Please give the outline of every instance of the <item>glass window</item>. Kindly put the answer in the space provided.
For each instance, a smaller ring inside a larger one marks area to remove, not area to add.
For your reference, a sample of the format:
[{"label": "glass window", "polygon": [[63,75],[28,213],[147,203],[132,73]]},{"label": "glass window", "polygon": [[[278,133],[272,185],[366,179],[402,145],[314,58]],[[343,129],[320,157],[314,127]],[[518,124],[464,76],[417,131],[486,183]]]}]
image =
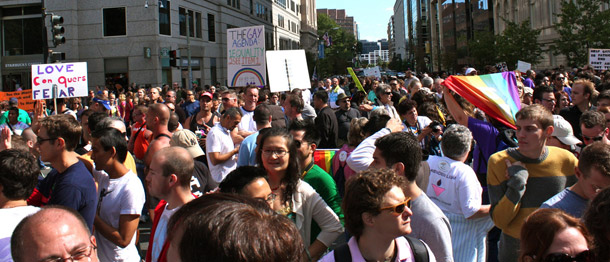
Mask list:
[{"label": "glass window", "polygon": [[179,9],[179,34],[182,36],[186,36],[186,9],[185,9],[181,7]]},{"label": "glass window", "polygon": [[196,33],[195,37],[198,38],[202,38],[202,15],[200,12],[196,12],[195,15],[195,25]]},{"label": "glass window", "polygon": [[207,14],[208,26],[208,40],[211,42],[215,42],[215,18],[213,14]]},{"label": "glass window", "polygon": [[2,12],[4,16],[2,21],[3,37],[3,55],[8,56],[22,55],[43,54],[42,23],[41,9],[40,5],[33,6],[10,8],[3,8]]},{"label": "glass window", "polygon": [[103,32],[104,36],[122,36],[126,35],[126,11],[124,7],[120,7],[118,8],[107,8],[103,9]]},{"label": "glass window", "polygon": [[171,35],[171,28],[170,7],[170,1],[168,0],[160,0],[159,9],[159,33],[162,35]]}]

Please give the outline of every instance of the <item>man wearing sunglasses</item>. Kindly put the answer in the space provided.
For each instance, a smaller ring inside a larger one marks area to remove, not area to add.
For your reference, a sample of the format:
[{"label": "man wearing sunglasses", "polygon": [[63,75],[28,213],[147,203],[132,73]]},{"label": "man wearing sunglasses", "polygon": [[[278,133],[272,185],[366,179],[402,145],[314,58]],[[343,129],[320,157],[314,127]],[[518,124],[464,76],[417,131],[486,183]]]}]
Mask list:
[{"label": "man wearing sunglasses", "polygon": [[155,215],[151,231],[150,242],[146,256],[146,262],[155,261],[167,261],[167,250],[169,246],[169,241],[166,241],[167,229],[167,224],[171,216],[185,204],[194,199],[190,185],[194,167],[194,162],[190,153],[185,148],[175,146],[174,147],[164,148],[157,152],[154,156],[146,180],[147,187],[151,195],[162,200],[155,209]]},{"label": "man wearing sunglasses", "polygon": [[585,145],[600,141],[606,144],[610,144],[608,137],[610,131],[606,126],[606,122],[605,115],[598,111],[585,111],[580,118],[580,127],[582,134],[582,139]]},{"label": "man wearing sunglasses", "polygon": [[[400,177],[405,177],[407,181],[404,190],[404,195],[408,197],[412,200],[412,205],[411,209],[413,212],[411,219],[412,231],[411,236],[421,239],[429,245],[432,252],[438,261],[444,261],[449,262],[454,261],[453,256],[451,238],[451,228],[449,220],[443,213],[428,197],[417,185],[415,181],[419,171],[422,157],[422,150],[414,135],[407,132],[393,132],[380,137],[375,142],[375,148],[371,158],[370,168],[389,168],[394,170]],[[384,128],[381,132],[387,132],[388,128]],[[399,124],[398,131],[402,125]],[[346,185],[346,195],[348,189]]]}]

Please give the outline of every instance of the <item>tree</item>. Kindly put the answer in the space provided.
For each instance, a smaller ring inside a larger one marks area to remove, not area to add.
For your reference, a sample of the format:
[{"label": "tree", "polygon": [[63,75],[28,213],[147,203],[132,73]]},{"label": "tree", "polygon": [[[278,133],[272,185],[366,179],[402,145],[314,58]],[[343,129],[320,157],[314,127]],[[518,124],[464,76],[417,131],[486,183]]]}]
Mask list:
[{"label": "tree", "polygon": [[318,35],[322,38],[327,32],[332,40],[332,45],[329,47],[325,47],[325,59],[318,59],[318,71],[319,76],[324,77],[333,75],[346,74],[346,68],[351,66],[352,60],[355,51],[358,47],[354,35],[339,27],[336,22],[326,15],[319,13],[317,18],[318,28]]},{"label": "tree", "polygon": [[572,67],[582,66],[588,62],[588,48],[610,48],[610,10],[600,11],[602,4],[610,2],[607,0],[584,0],[568,1],[562,0],[561,12],[558,16],[559,20],[554,26],[560,36],[554,43],[554,54],[562,54],[566,56],[568,60],[568,64]]},{"label": "tree", "polygon": [[506,28],[501,34],[496,36],[496,42],[498,61],[506,62],[510,69],[513,69],[519,60],[527,62],[533,65],[537,64],[541,59],[542,49],[538,42],[538,37],[540,34],[541,30],[531,29],[529,20],[525,20],[519,24],[505,20],[504,20],[507,24]]},{"label": "tree", "polygon": [[475,68],[479,68],[481,69],[490,64],[494,64],[496,61],[497,50],[496,45],[496,36],[492,32],[482,31],[476,31],[473,40],[468,41],[468,47],[469,55],[473,60]]}]

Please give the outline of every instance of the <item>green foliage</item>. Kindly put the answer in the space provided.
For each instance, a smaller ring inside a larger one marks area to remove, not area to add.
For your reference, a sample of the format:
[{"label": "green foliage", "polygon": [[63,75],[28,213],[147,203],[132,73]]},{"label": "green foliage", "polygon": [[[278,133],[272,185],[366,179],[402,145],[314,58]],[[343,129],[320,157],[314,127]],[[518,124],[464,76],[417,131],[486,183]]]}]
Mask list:
[{"label": "green foliage", "polygon": [[324,35],[327,31],[332,40],[332,47],[325,47],[325,58],[318,60],[318,75],[322,77],[347,73],[347,67],[350,67],[352,63],[352,59],[355,55],[355,49],[358,48],[356,40],[353,34],[339,27],[336,22],[326,15],[319,13],[317,18],[318,28],[318,34],[321,40]]},{"label": "green foliage", "polygon": [[555,24],[555,28],[560,36],[554,43],[554,48],[555,54],[562,54],[567,57],[568,63],[571,67],[584,66],[588,61],[588,48],[610,48],[610,10],[600,11],[601,4],[610,2],[607,0],[575,0],[568,1],[562,0],[561,14],[558,15],[558,23]]},{"label": "green foliage", "polygon": [[502,62],[506,62],[510,69],[514,69],[518,59],[535,65],[541,60],[542,49],[538,43],[538,37],[540,34],[541,30],[531,29],[529,20],[525,20],[519,24],[505,20],[507,27],[501,34],[496,36],[497,60]]},{"label": "green foliage", "polygon": [[497,50],[495,40],[496,42],[496,36],[492,32],[482,31],[477,31],[473,40],[468,41],[468,48],[469,54],[473,61],[475,68],[483,68],[487,65],[496,63]]}]

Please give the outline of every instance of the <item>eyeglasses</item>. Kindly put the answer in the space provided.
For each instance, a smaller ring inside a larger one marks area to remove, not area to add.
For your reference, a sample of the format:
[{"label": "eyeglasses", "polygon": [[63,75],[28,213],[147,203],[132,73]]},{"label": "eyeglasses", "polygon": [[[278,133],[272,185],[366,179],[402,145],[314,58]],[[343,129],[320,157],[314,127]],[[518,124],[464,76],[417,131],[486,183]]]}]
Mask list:
[{"label": "eyeglasses", "polygon": [[49,258],[42,260],[44,262],[57,262],[72,261],[70,262],[79,261],[83,261],[86,257],[90,262],[90,258],[93,252],[91,252],[97,248],[92,242],[89,246],[82,248],[78,250],[68,258],[55,257]]},{"label": "eyeglasses", "polygon": [[391,83],[388,85],[392,86],[396,86],[398,84],[394,83]]},{"label": "eyeglasses", "polygon": [[227,102],[231,100],[231,98],[222,98],[223,103],[224,102]]},{"label": "eyeglasses", "polygon": [[593,142],[601,141],[605,135],[606,132],[608,128],[606,128],[600,133],[601,135],[593,137],[590,137],[583,135],[582,134],[584,142],[585,141],[595,141]]},{"label": "eyeglasses", "polygon": [[588,250],[586,250],[574,256],[571,256],[567,254],[553,253],[546,256],[543,261],[546,262],[589,262],[594,260],[592,254],[593,253]]},{"label": "eyeglasses", "polygon": [[385,92],[382,94],[388,95],[392,95],[392,92]]},{"label": "eyeglasses", "polygon": [[278,150],[272,150],[266,149],[262,151],[263,153],[266,157],[270,157],[274,155],[278,156],[276,157],[281,157],[285,156],[288,152],[288,151],[280,149]]},{"label": "eyeglasses", "polygon": [[275,200],[277,196],[276,194],[272,193],[270,193],[270,194],[266,196],[267,197],[261,200],[264,200],[269,203],[273,203]]},{"label": "eyeglasses", "polygon": [[50,141],[58,139],[56,138],[52,138],[42,139],[38,138],[36,143],[40,145],[44,142],[46,141]]},{"label": "eyeglasses", "polygon": [[553,102],[554,104],[555,100],[553,99],[543,99],[545,98],[541,99],[546,102]]},{"label": "eyeglasses", "polygon": [[565,79],[565,77],[558,77],[555,79],[561,81]]},{"label": "eyeglasses", "polygon": [[393,206],[385,207],[379,209],[379,211],[387,210],[391,210],[393,214],[397,216],[402,214],[405,210],[407,208],[411,208],[411,198],[409,197],[403,202]]},{"label": "eyeglasses", "polygon": [[185,94],[188,96],[194,96],[194,94]]}]

